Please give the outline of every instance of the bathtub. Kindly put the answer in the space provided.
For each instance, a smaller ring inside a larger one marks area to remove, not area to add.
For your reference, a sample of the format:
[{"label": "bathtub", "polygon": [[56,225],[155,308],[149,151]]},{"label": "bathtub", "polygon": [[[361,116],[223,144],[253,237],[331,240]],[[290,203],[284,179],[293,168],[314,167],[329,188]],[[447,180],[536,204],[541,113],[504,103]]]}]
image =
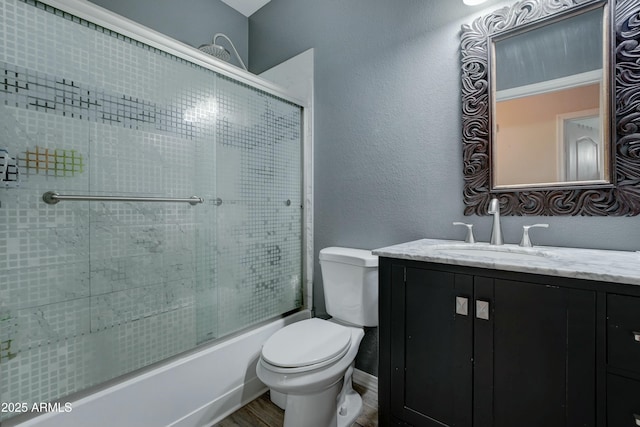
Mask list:
[{"label": "bathtub", "polygon": [[263,343],[275,332],[288,324],[311,317],[310,312],[305,310],[261,326],[242,334],[165,364],[85,397],[68,403],[63,401],[58,412],[50,412],[18,424],[22,427],[116,427],[198,427],[211,426],[266,391],[266,387],[257,379],[255,368]]}]

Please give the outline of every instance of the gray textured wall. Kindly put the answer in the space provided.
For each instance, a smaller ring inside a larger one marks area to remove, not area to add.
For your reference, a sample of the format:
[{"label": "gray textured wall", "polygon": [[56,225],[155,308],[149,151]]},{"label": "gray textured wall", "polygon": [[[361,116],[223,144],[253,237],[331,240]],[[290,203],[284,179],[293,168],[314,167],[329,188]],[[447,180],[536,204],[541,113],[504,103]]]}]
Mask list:
[{"label": "gray textured wall", "polygon": [[[226,34],[232,41],[246,65],[248,61],[248,19],[243,15],[219,0],[90,0],[91,2],[191,46],[198,47],[203,44],[210,43],[214,34],[220,32]],[[233,65],[240,66],[227,42],[223,38],[217,41],[231,52]]]},{"label": "gray textured wall", "polygon": [[[488,242],[491,226],[490,217],[463,217],[459,33],[461,25],[512,1],[491,1],[479,8],[464,6],[461,0],[273,0],[249,19],[250,69],[260,72],[311,47],[315,49],[315,256],[321,248],[334,245],[361,248],[375,248],[426,237],[463,240],[465,230],[451,226],[451,221],[464,220],[474,223],[477,239]],[[640,217],[508,217],[503,219],[503,230],[506,243],[519,243],[522,225],[548,221],[551,229],[534,231],[531,237],[534,244],[628,250],[640,250]],[[360,369],[377,375],[377,343],[375,329],[368,332],[357,361]],[[316,261],[314,280],[315,309],[319,315],[325,311],[319,266]]]}]

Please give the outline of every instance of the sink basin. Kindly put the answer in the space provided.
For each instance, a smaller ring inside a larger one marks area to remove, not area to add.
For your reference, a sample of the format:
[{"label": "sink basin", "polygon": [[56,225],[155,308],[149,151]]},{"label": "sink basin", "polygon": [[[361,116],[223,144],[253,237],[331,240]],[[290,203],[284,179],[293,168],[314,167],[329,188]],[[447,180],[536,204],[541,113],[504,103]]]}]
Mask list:
[{"label": "sink basin", "polygon": [[463,256],[466,257],[475,257],[494,260],[523,260],[540,259],[551,255],[545,251],[537,248],[526,248],[515,245],[504,245],[496,246],[485,244],[454,244],[450,245],[438,245],[433,247],[434,251],[444,256],[457,257]]}]

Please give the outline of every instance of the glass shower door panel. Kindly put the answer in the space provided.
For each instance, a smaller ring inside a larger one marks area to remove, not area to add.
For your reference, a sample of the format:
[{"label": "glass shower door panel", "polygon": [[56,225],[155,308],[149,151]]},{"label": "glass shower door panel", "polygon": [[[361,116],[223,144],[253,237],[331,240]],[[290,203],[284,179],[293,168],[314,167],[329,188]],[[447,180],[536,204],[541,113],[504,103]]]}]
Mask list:
[{"label": "glass shower door panel", "polygon": [[[71,117],[77,111],[62,105],[61,98],[70,97],[77,89],[58,77],[63,76],[75,80],[80,74],[80,67],[71,68],[58,53],[64,49],[68,55],[75,55],[92,45],[81,30],[73,40],[47,40],[51,34],[62,35],[66,30],[57,26],[46,12],[32,13],[33,6],[11,0],[0,2],[0,41],[0,73],[4,76],[0,89],[0,151],[5,152],[15,173],[9,182],[0,182],[0,402],[47,402],[84,387],[93,375],[88,362],[93,354],[86,342],[90,331],[89,240],[88,203],[82,202],[52,207],[41,202],[44,191],[75,192],[88,192],[89,181],[87,173],[88,145],[91,123]],[[0,423],[14,414],[3,411],[0,415]]]},{"label": "glass shower door panel", "polygon": [[[86,159],[90,124],[83,122],[28,109],[25,100],[12,106],[0,105],[0,146],[18,161],[20,174],[17,187],[4,188],[0,185],[0,402],[29,402],[52,401],[60,396],[60,390],[79,389],[92,374],[87,362],[92,353],[83,343],[90,330],[89,239],[88,203],[84,202],[56,207],[45,207],[41,199],[43,193],[54,188],[61,192],[87,192],[89,177],[78,168],[74,173],[56,167],[56,163],[63,163],[65,153],[78,159]],[[25,372],[38,372],[39,376],[31,374],[25,382]],[[11,416],[0,412],[0,421]]]},{"label": "glass shower door panel", "polygon": [[221,200],[217,226],[217,272],[219,295],[219,327],[222,335],[302,306],[301,287],[301,220],[301,111],[298,107],[257,90],[221,77],[217,87],[218,110],[217,123],[217,180],[218,196]]},{"label": "glass shower door panel", "polygon": [[[0,155],[11,158],[15,179],[0,184],[0,402],[50,402],[193,348],[199,344],[301,306],[301,222],[301,108],[192,63],[34,1],[1,0],[0,69],[5,79],[0,88]],[[43,203],[42,196],[46,191],[82,195],[184,198],[196,195],[206,200],[204,204],[90,201],[62,201],[54,206]],[[0,421],[16,415],[0,413]]]},{"label": "glass shower door panel", "polygon": [[[72,17],[38,3],[9,0],[0,2],[0,40],[0,70],[7,79],[0,90],[0,148],[15,161],[20,180],[0,186],[0,402],[49,402],[195,347],[197,343],[218,336],[215,318],[217,299],[214,277],[215,231],[215,120],[208,108],[215,89],[216,73],[84,21]],[[208,203],[196,206],[185,204],[63,201],[49,206],[41,200],[45,191],[112,196],[203,197]],[[197,329],[196,317],[204,311],[210,320]],[[0,421],[15,414],[1,413]]]},{"label": "glass shower door panel", "polygon": [[[213,98],[216,77],[215,73],[153,50],[139,48],[123,58],[131,60],[132,74],[101,75],[110,87],[118,86],[128,95],[110,110],[109,122],[96,123],[90,142],[91,158],[90,193],[121,196],[184,198],[196,195],[208,201],[195,207],[185,203],[111,202],[91,202],[90,220],[91,302],[91,331],[100,344],[101,381],[123,374],[193,348],[199,343],[217,336],[216,323],[207,323],[207,330],[197,327],[197,317],[216,311],[215,282],[212,276],[215,210],[210,201],[215,193],[215,176],[212,171],[215,160],[215,130],[212,113],[203,107]],[[110,59],[105,59],[104,69],[109,70]],[[109,43],[112,37],[98,42]]]},{"label": "glass shower door panel", "polygon": [[216,227],[218,212],[216,202],[216,151],[215,134],[216,108],[214,95],[218,77],[213,75],[206,84],[208,90],[207,95],[201,98],[196,104],[198,115],[190,120],[199,126],[200,132],[194,139],[195,147],[195,153],[194,166],[196,177],[194,181],[194,194],[204,198],[205,203],[194,210],[194,219],[196,224],[194,253],[195,265],[195,328],[196,340],[198,344],[220,337],[217,321],[218,297],[216,270]]}]

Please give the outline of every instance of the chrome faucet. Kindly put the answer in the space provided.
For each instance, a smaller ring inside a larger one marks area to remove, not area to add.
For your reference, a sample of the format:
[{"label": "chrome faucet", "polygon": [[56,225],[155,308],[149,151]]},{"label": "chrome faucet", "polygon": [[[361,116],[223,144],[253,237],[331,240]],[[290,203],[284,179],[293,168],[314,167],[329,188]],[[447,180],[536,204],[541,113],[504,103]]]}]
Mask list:
[{"label": "chrome faucet", "polygon": [[493,224],[490,245],[502,245],[503,241],[500,220],[500,211],[499,202],[497,198],[493,198],[490,202],[489,206],[488,213],[493,215]]},{"label": "chrome faucet", "polygon": [[524,247],[532,247],[532,244],[529,235],[529,229],[539,227],[543,228],[547,228],[550,226],[549,225],[545,223],[546,224],[539,224],[527,225],[523,226],[523,236],[519,245],[519,246]]}]

